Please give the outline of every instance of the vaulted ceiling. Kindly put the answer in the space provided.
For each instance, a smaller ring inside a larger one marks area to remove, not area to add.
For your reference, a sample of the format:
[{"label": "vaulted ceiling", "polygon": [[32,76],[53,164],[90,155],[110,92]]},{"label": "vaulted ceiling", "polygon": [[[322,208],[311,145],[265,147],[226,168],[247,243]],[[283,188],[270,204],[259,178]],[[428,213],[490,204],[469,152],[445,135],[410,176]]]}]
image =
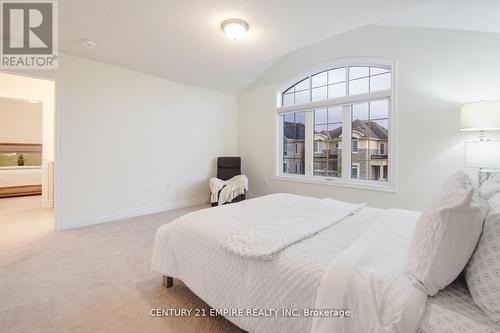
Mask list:
[{"label": "vaulted ceiling", "polygon": [[[471,3],[499,3],[495,0],[337,0],[106,0],[59,0],[59,29],[60,51],[176,81],[235,94],[239,93],[252,83],[288,52],[365,25],[380,24],[422,26],[450,28],[440,21],[440,15],[449,14],[449,7],[459,3],[466,8],[461,15],[467,13]],[[219,26],[222,21],[233,17],[244,19],[249,23],[250,28],[246,38],[238,43],[227,39]],[[98,43],[94,49],[82,45],[81,39],[87,37],[94,39]],[[428,8],[441,11],[427,20]],[[462,17],[458,15],[451,28],[459,28]],[[494,21],[496,29],[500,27],[499,23]],[[485,24],[487,30],[493,29]]]}]

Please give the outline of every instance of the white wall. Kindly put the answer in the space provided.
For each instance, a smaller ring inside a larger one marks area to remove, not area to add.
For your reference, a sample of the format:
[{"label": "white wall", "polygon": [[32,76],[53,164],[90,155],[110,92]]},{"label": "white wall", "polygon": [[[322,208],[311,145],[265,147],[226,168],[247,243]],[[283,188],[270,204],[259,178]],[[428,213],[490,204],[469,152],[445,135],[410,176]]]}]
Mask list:
[{"label": "white wall", "polygon": [[[460,132],[458,120],[460,103],[478,100],[500,99],[500,34],[391,27],[372,26],[359,29],[321,42],[288,54],[246,91],[238,97],[238,150],[243,159],[243,167],[250,180],[250,192],[258,195],[275,192],[288,192],[321,197],[329,196],[337,199],[359,202],[366,202],[370,205],[380,207],[398,207],[410,209],[421,209],[445,177],[463,167],[463,141],[474,138],[476,134]],[[392,59],[398,62],[397,110],[398,114],[397,159],[397,193],[389,193],[341,188],[329,185],[315,185],[273,180],[274,143],[274,117],[277,89],[285,81],[309,67],[336,59],[358,57],[378,57]]]},{"label": "white wall", "polygon": [[62,205],[58,205],[61,227],[66,228],[148,213],[187,205],[198,204],[208,201],[208,179],[216,173],[216,157],[236,154],[236,97],[177,83],[104,64],[66,55],[60,55],[59,70],[52,74],[59,81],[60,135],[60,185]]},{"label": "white wall", "polygon": [[21,143],[42,144],[42,127],[43,112],[41,103],[30,103],[24,100],[19,100],[7,98],[0,98],[0,143]]}]

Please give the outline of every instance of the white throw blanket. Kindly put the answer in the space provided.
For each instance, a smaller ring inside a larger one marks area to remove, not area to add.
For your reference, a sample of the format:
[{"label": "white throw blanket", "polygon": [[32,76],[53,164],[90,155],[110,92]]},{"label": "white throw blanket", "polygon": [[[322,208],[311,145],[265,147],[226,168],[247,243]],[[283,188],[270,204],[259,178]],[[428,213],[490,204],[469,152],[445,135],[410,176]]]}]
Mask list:
[{"label": "white throw blanket", "polygon": [[211,192],[211,202],[221,205],[225,203],[230,202],[236,197],[245,193],[248,189],[248,178],[244,175],[238,175],[226,181],[219,179],[214,177],[209,180],[209,185]]},{"label": "white throw blanket", "polygon": [[257,218],[251,219],[249,224],[233,232],[223,239],[221,243],[222,248],[230,252],[243,257],[262,260],[271,260],[275,254],[287,247],[299,241],[306,239],[354,214],[360,210],[364,205],[351,204],[326,198],[320,201],[314,206],[292,210],[284,210],[275,215],[268,218]]},{"label": "white throw blanket", "polygon": [[406,267],[407,255],[413,229],[419,213],[415,212],[392,209],[382,214],[362,235],[336,258],[332,261],[325,274],[318,290],[315,307],[319,309],[349,309],[351,313],[350,318],[339,318],[317,317],[313,319],[312,333],[339,333],[372,332],[381,333],[398,332],[416,332],[419,327],[424,313],[426,301],[426,294],[412,285],[406,273]]}]

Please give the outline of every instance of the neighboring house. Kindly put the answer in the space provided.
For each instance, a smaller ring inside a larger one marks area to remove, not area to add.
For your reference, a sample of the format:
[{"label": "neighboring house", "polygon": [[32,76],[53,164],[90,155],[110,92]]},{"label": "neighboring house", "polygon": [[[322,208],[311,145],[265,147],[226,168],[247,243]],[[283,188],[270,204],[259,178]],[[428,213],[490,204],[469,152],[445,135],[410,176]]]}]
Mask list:
[{"label": "neighboring house", "polygon": [[341,150],[342,132],[342,128],[340,127],[331,131],[314,132],[314,175],[336,177],[341,177],[342,169],[341,160],[342,148]]},{"label": "neighboring house", "polygon": [[291,174],[304,174],[305,170],[304,160],[305,158],[305,125],[302,123],[284,122],[283,159],[283,172]]},{"label": "neighboring house", "polygon": [[[388,130],[375,122],[364,121],[360,120],[354,120],[352,124],[352,137],[351,178],[374,180],[387,180],[388,172]],[[341,154],[342,128],[340,127],[335,130],[315,133],[314,140],[314,175],[340,177],[342,168],[340,161]]]},{"label": "neighboring house", "polygon": [[[387,180],[388,174],[388,130],[375,122],[356,120],[352,124],[352,137],[351,178],[375,180]],[[314,175],[334,177],[340,177],[342,172],[341,157],[342,127],[331,131],[315,132],[314,137]],[[304,162],[305,128],[304,124],[284,122],[283,172],[291,174],[304,174]]]}]

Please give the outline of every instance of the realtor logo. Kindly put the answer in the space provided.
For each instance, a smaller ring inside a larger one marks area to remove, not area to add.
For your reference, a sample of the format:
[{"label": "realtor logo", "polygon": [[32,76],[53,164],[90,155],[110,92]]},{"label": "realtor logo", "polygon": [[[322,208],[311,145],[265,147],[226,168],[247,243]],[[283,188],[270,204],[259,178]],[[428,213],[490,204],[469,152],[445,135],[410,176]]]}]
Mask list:
[{"label": "realtor logo", "polygon": [[57,3],[52,0],[30,1],[3,1],[1,7],[2,11],[1,15],[2,21],[1,27],[2,31],[1,68],[7,69],[57,69]]}]

